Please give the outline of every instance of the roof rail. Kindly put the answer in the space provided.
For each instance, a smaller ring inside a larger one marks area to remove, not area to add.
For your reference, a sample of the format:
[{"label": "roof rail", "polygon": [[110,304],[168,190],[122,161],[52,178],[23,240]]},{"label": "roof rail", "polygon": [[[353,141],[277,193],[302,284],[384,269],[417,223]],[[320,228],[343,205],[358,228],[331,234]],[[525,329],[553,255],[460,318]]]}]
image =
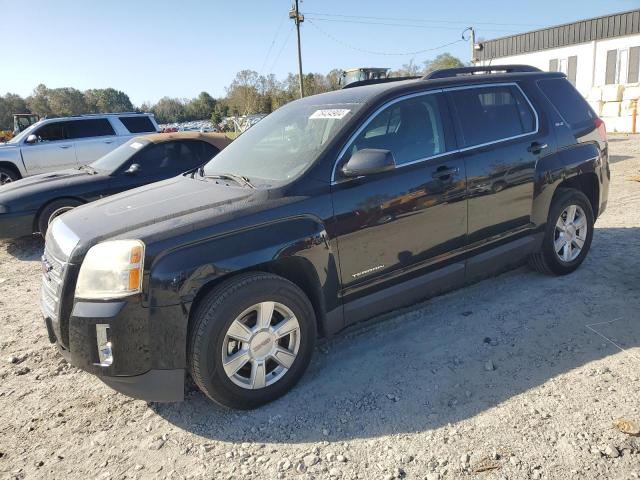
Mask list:
[{"label": "roof rail", "polygon": [[356,81],[349,83],[342,87],[342,89],[357,87],[367,85],[382,83],[386,83],[421,78],[420,76],[406,76],[402,77],[390,77],[375,79],[371,79]]},{"label": "roof rail", "polygon": [[524,72],[541,72],[541,70],[535,67],[528,65],[496,65],[494,66],[481,66],[465,67],[444,69],[436,70],[422,77],[423,80],[435,79],[460,76],[468,75],[481,74],[509,73]]},{"label": "roof rail", "polygon": [[144,112],[136,111],[132,112],[114,112],[94,113],[90,113],[78,115],[78,116],[83,117],[97,116],[112,115],[123,115],[144,114]]}]

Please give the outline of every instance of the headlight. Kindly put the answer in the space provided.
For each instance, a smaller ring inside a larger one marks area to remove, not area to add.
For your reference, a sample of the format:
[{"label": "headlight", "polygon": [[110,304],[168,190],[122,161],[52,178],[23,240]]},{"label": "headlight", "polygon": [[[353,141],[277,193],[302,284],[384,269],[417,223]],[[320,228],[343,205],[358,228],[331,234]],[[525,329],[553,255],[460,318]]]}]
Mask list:
[{"label": "headlight", "polygon": [[0,214],[3,214],[8,213],[8,207],[4,206],[5,205],[0,205]]},{"label": "headlight", "polygon": [[75,295],[80,298],[89,299],[108,299],[124,297],[141,292],[145,244],[138,240],[116,240],[97,244],[89,250],[82,264],[77,282]]}]

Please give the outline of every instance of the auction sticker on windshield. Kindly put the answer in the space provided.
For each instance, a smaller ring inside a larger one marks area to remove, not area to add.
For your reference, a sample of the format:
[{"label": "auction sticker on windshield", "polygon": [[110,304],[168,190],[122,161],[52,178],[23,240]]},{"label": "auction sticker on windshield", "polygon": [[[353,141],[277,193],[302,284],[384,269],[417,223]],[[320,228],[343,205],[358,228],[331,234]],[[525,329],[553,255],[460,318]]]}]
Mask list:
[{"label": "auction sticker on windshield", "polygon": [[349,109],[321,109],[316,111],[310,115],[309,119],[341,119],[345,117],[350,111]]},{"label": "auction sticker on windshield", "polygon": [[135,142],[130,144],[130,147],[137,150],[144,146],[142,143],[138,142]]}]

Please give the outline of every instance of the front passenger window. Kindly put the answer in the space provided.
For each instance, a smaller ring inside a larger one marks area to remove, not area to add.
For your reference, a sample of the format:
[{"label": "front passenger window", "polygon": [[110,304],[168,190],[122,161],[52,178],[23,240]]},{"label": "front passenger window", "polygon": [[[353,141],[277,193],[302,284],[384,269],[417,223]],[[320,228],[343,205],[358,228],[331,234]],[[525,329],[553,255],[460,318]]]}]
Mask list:
[{"label": "front passenger window", "polygon": [[43,126],[37,129],[34,134],[38,137],[38,141],[42,142],[46,142],[64,140],[68,138],[66,130],[66,122],[54,122]]},{"label": "front passenger window", "polygon": [[426,94],[396,102],[385,109],[373,118],[356,138],[351,145],[343,161],[347,160],[354,153],[363,149],[384,149],[392,152],[397,165],[403,165],[444,153],[447,151],[439,101],[440,94]]}]

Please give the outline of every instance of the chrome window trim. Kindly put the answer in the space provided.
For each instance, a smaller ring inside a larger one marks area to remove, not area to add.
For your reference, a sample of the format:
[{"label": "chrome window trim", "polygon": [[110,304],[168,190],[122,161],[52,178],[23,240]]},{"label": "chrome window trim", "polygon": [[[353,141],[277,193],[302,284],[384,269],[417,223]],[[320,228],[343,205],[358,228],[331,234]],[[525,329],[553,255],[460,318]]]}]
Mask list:
[{"label": "chrome window trim", "polygon": [[[484,88],[500,86],[513,86],[518,89],[529,106],[534,115],[535,121],[535,128],[533,131],[510,137],[501,138],[493,141],[448,151],[432,156],[419,159],[399,165],[395,168],[401,168],[444,156],[462,152],[527,136],[537,134],[539,130],[539,118],[536,110],[526,94],[516,82],[496,82],[498,83],[476,84],[443,88],[409,94],[399,97],[389,101],[374,111],[360,127],[349,138],[345,145],[341,150],[333,166],[331,180],[331,186],[340,183],[336,181],[336,173],[337,167],[348,148],[356,138],[368,125],[376,116],[388,107],[396,103],[404,100],[421,96],[452,91],[476,88]],[[455,120],[451,114],[454,129],[456,129]]]}]

